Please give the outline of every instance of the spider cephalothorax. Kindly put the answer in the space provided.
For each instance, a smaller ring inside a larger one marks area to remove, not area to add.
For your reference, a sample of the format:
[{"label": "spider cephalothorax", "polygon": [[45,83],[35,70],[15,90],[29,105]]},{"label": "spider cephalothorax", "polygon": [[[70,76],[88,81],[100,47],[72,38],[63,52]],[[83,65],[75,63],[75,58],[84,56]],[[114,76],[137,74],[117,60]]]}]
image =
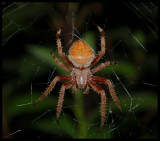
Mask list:
[{"label": "spider cephalothorax", "polygon": [[61,88],[57,108],[57,120],[59,117],[62,109],[65,91],[65,89],[67,89],[73,86],[73,90],[75,94],[76,92],[76,88],[85,88],[84,94],[88,93],[90,87],[101,95],[101,107],[100,105],[101,111],[101,124],[100,129],[104,125],[106,113],[106,97],[105,92],[100,86],[96,84],[96,82],[101,83],[107,84],[110,92],[110,93],[118,108],[121,110],[121,108],[113,86],[110,80],[102,77],[94,76],[92,74],[100,70],[105,67],[115,63],[109,61],[105,63],[102,63],[96,67],[92,69],[90,68],[94,65],[100,60],[105,53],[106,48],[105,45],[105,38],[103,29],[98,26],[97,27],[101,34],[101,52],[100,50],[96,56],[95,56],[94,52],[88,44],[81,40],[75,41],[72,45],[69,51],[69,55],[67,59],[66,54],[62,52],[62,49],[60,37],[61,30],[58,31],[56,35],[57,39],[58,51],[60,57],[64,60],[67,65],[64,64],[58,60],[56,56],[52,53],[51,54],[57,64],[67,71],[71,74],[67,76],[56,76],[52,81],[49,86],[45,91],[43,94],[35,103],[37,103],[44,99],[52,90],[57,82],[60,81],[69,81],[65,83],[64,83]]}]

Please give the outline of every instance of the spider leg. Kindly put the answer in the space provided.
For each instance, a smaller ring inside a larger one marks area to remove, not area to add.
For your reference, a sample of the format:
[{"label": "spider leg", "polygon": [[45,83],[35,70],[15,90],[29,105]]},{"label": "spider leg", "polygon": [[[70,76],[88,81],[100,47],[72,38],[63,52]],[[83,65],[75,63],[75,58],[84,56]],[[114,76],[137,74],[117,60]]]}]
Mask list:
[{"label": "spider leg", "polygon": [[109,66],[114,64],[116,63],[112,61],[108,61],[104,63],[102,63],[96,67],[91,70],[91,72],[92,74],[102,69],[107,66]]},{"label": "spider leg", "polygon": [[105,92],[100,86],[96,84],[91,81],[89,81],[90,86],[94,89],[92,90],[94,90],[100,94],[101,94],[101,107],[100,105],[101,111],[100,109],[101,113],[101,123],[100,130],[102,128],[106,119],[105,115],[106,117],[106,98],[107,100],[105,93]]},{"label": "spider leg", "polygon": [[57,121],[59,117],[62,109],[63,105],[64,98],[65,90],[66,89],[70,88],[73,84],[73,82],[71,81],[69,82],[67,82],[63,84],[61,88],[58,102],[57,109],[57,115],[56,113]]},{"label": "spider leg", "polygon": [[41,101],[49,94],[50,94],[50,93],[54,87],[57,82],[60,81],[66,81],[71,79],[71,76],[56,76],[52,81],[49,86],[42,95],[39,99],[37,99],[35,103],[33,104],[35,104]]},{"label": "spider leg", "polygon": [[60,28],[57,32],[56,36],[57,40],[58,50],[59,55],[61,58],[62,59],[66,62],[69,66],[74,67],[74,66],[70,60],[66,57],[65,53],[64,52],[63,54],[61,41],[60,36],[61,30]]},{"label": "spider leg", "polygon": [[76,95],[77,91],[76,86],[76,82],[74,82],[73,87],[73,93],[75,93]]},{"label": "spider leg", "polygon": [[105,43],[105,38],[104,34],[105,34],[103,29],[100,27],[96,25],[98,29],[101,34],[101,51],[99,51],[97,56],[95,58],[91,63],[90,67],[91,67],[97,63],[103,56],[105,53],[106,48]]},{"label": "spider leg", "polygon": [[72,69],[67,66],[58,60],[58,59],[53,53],[52,51],[51,54],[56,63],[61,67],[69,72],[73,71],[72,70]]},{"label": "spider leg", "polygon": [[121,111],[122,111],[118,98],[116,95],[113,85],[110,80],[102,77],[92,76],[91,77],[92,81],[106,84],[108,85],[110,93],[112,97],[112,98],[114,101],[116,105],[119,109]]},{"label": "spider leg", "polygon": [[85,91],[84,90],[83,94],[88,94],[90,88],[88,84],[87,85]]}]

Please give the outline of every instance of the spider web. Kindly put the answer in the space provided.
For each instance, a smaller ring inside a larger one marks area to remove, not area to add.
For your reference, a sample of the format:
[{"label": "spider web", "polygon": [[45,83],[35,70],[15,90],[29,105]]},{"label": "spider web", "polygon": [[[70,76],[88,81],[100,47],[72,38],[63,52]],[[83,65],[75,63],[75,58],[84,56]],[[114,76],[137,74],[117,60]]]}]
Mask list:
[{"label": "spider web", "polygon": [[[16,2],[12,3],[2,2],[2,21],[2,64],[3,68],[2,85],[2,104],[3,108],[2,112],[3,134],[3,138],[36,138],[40,139],[51,138],[122,138],[157,138],[158,132],[157,121],[157,91],[158,83],[157,79],[158,71],[157,51],[158,31],[157,21],[158,13],[158,2],[122,2],[116,5],[113,3],[51,3]],[[57,83],[54,89],[49,96],[35,106],[33,104],[53,79],[56,75],[68,75],[68,73],[55,64],[54,59],[49,55],[52,50],[58,57],[55,36],[58,29],[62,28],[61,38],[62,38],[63,51],[67,54],[70,46],[75,40],[80,39],[85,41],[92,47],[96,54],[100,49],[100,34],[93,23],[95,23],[103,28],[106,34],[106,43],[107,49],[106,54],[97,65],[108,60],[117,61],[117,65],[107,67],[94,74],[96,75],[110,79],[114,85],[115,90],[120,101],[122,112],[119,111],[110,95],[107,85],[100,85],[105,90],[107,98],[107,108],[106,121],[102,130],[98,132],[100,125],[100,95],[90,89],[89,94],[85,95],[79,89],[76,95],[72,93],[72,89],[66,90],[62,112],[59,119],[59,124],[56,120],[56,107],[60,88],[63,83]]]}]

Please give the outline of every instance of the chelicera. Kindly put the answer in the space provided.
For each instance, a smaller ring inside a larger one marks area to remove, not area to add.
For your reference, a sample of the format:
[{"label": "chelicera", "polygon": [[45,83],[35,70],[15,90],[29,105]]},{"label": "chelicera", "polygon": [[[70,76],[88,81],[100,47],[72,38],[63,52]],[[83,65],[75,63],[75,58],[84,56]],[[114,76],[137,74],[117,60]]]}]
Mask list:
[{"label": "chelicera", "polygon": [[104,90],[97,84],[95,83],[103,83],[107,85],[108,85],[109,91],[115,103],[121,111],[121,107],[118,99],[115,92],[113,85],[109,79],[101,77],[95,76],[93,74],[98,71],[107,66],[115,64],[113,63],[115,62],[108,61],[104,63],[102,63],[96,67],[92,69],[90,68],[94,65],[104,56],[106,50],[105,41],[105,34],[102,28],[98,26],[97,27],[98,29],[101,34],[101,49],[96,56],[94,52],[89,45],[85,42],[81,40],[76,41],[74,42],[69,50],[69,54],[67,59],[66,54],[62,52],[62,47],[60,37],[61,29],[59,29],[56,35],[58,48],[58,52],[61,59],[63,59],[66,64],[60,62],[53,52],[51,52],[51,54],[56,63],[61,67],[67,71],[70,72],[70,75],[64,76],[56,76],[52,81],[48,87],[44,92],[40,98],[36,100],[35,104],[43,100],[52,90],[55,86],[55,84],[59,81],[68,81],[61,86],[57,108],[57,113],[56,115],[57,119],[59,118],[63,105],[65,90],[73,86],[73,92],[76,93],[76,89],[79,88],[83,88],[85,89],[83,93],[86,94],[89,92],[90,87],[99,94],[101,95],[101,102],[100,106],[101,118],[101,123],[100,128],[102,128],[105,122],[106,116],[106,95]]}]

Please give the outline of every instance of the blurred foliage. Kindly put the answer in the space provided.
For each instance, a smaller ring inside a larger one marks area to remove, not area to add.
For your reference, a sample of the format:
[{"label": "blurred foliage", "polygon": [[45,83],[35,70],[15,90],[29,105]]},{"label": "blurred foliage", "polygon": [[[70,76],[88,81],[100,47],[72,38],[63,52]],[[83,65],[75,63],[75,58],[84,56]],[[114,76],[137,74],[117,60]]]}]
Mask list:
[{"label": "blurred foliage", "polygon": [[[2,66],[3,70],[2,81],[2,112],[3,134],[4,138],[58,138],[103,138],[157,138],[158,134],[158,125],[157,110],[158,100],[157,96],[158,56],[157,43],[158,39],[157,35],[158,29],[157,24],[158,12],[157,3],[148,2],[139,4],[140,3],[123,2],[116,5],[112,2],[100,3],[79,3],[75,2],[71,3],[53,2],[33,2],[25,3],[23,2],[9,3],[4,2],[2,14]],[[58,29],[62,28],[61,38],[62,38],[63,51],[68,55],[68,50],[73,41],[80,38],[86,41],[96,53],[100,50],[100,35],[93,23],[100,25],[105,31],[107,40],[111,36],[111,41],[107,41],[107,47],[106,54],[97,65],[108,60],[117,61],[116,65],[107,67],[95,73],[95,75],[111,79],[114,84],[122,108],[122,112],[119,111],[111,97],[106,86],[102,85],[106,92],[107,96],[107,119],[104,127],[101,132],[97,132],[100,125],[100,114],[99,110],[100,96],[91,89],[88,95],[84,95],[82,90],[78,89],[77,94],[72,94],[72,89],[66,90],[66,94],[64,100],[64,106],[59,121],[58,125],[56,121],[56,107],[60,88],[62,83],[56,84],[55,88],[49,96],[35,106],[32,105],[49,84],[49,83],[56,75],[68,75],[70,74],[57,65],[50,54],[51,50],[57,56],[60,61],[64,62],[58,55],[55,36]],[[154,20],[150,24],[144,17]],[[138,7],[138,12],[134,7]],[[15,131],[23,131],[17,133]]]}]

